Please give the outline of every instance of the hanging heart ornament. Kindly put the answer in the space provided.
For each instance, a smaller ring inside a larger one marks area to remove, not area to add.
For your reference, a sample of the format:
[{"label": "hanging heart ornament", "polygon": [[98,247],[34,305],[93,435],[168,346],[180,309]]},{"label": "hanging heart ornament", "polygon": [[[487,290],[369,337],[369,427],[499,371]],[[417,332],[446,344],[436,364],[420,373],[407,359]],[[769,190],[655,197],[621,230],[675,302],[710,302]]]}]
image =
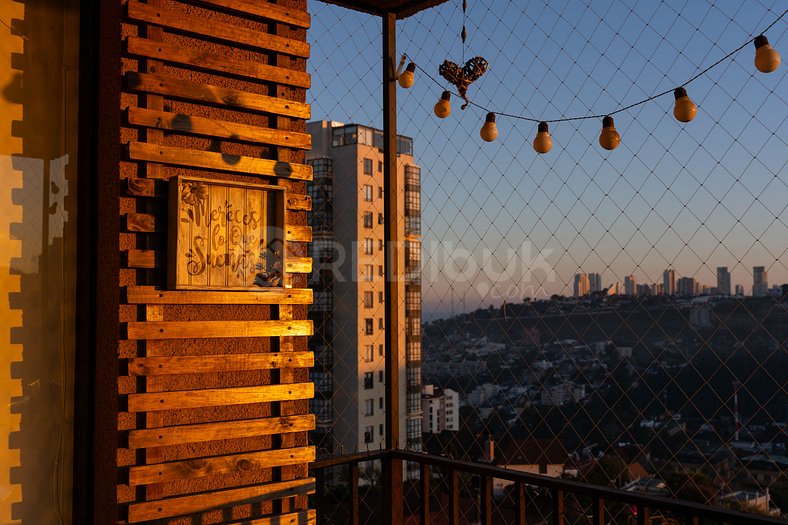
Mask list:
[{"label": "hanging heart ornament", "polygon": [[467,106],[469,102],[466,93],[470,84],[479,79],[486,71],[488,67],[488,62],[483,58],[478,56],[470,59],[461,67],[454,63],[448,60],[444,61],[439,67],[439,74],[449,82],[457,87],[459,95],[466,101],[460,108],[464,110]]}]

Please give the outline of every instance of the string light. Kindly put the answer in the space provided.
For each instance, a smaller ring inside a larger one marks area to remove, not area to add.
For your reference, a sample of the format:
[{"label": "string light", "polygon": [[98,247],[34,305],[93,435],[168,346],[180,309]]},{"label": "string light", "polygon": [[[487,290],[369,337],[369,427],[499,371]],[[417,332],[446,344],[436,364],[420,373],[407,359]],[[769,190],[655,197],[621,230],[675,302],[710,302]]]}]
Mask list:
[{"label": "string light", "polygon": [[762,33],[753,40],[756,50],[754,61],[755,66],[760,72],[767,73],[775,71],[779,66],[781,58],[778,52],[772,48],[767,39]]},{"label": "string light", "polygon": [[450,91],[443,91],[442,95],[438,102],[434,105],[434,112],[436,116],[443,119],[449,116],[451,112],[450,100],[451,96]]},{"label": "string light", "polygon": [[[548,123],[585,120],[603,118],[603,129],[599,139],[602,147],[609,150],[615,149],[620,143],[620,136],[614,126],[612,115],[623,112],[651,101],[673,92],[676,100],[674,107],[674,117],[681,122],[689,122],[694,119],[698,108],[687,95],[685,86],[673,89],[669,89],[606,114],[589,115],[542,120],[522,115],[493,111],[464,97],[467,104],[487,112],[486,120],[480,132],[484,140],[490,142],[497,138],[497,128],[494,123],[496,114],[510,118],[539,123],[539,131],[534,141],[534,149],[541,154],[550,150],[552,144],[547,127]],[[774,72],[780,65],[780,55],[769,43],[767,38],[762,34],[751,40],[749,40],[724,56],[683,83],[686,86],[735,54],[752,42],[756,46],[755,65],[758,70],[765,73]],[[440,82],[427,71],[411,62],[408,67],[417,67],[434,83],[441,86]],[[438,106],[445,100],[448,107],[449,92],[444,90],[444,95],[435,107],[435,114],[441,118],[446,118],[439,114]],[[765,29],[764,34],[788,14],[787,9]],[[541,137],[543,123],[545,128],[544,133]]]},{"label": "string light", "polygon": [[675,101],[674,110],[674,115],[677,120],[685,123],[693,120],[697,112],[697,107],[694,103],[688,96],[685,88],[681,87],[674,90]]},{"label": "string light", "polygon": [[612,150],[619,146],[620,142],[620,136],[615,127],[613,118],[608,115],[603,118],[603,128],[599,140],[601,146],[607,150]]},{"label": "string light", "polygon": [[491,142],[495,140],[498,136],[498,131],[495,120],[496,120],[496,116],[493,112],[489,112],[486,117],[485,123],[482,127],[480,131],[480,135],[483,140],[487,142]]},{"label": "string light", "polygon": [[398,80],[399,84],[402,88],[407,89],[413,86],[414,82],[414,73],[417,66],[411,61],[406,68],[405,71],[398,75]]},{"label": "string light", "polygon": [[552,147],[552,141],[549,132],[548,124],[545,122],[540,122],[538,126],[538,131],[533,143],[534,150],[541,154],[544,154],[550,151]]}]

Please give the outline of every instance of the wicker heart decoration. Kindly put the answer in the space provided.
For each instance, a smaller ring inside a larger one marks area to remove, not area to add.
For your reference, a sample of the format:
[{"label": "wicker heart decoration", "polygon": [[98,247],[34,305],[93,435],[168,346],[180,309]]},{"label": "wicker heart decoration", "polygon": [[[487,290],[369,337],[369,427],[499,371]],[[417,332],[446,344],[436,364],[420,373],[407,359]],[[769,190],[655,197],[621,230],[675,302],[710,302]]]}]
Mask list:
[{"label": "wicker heart decoration", "polygon": [[465,109],[469,102],[466,93],[470,84],[479,79],[486,71],[488,67],[488,62],[483,58],[478,56],[469,59],[462,68],[455,63],[448,60],[444,61],[439,67],[439,74],[449,82],[457,87],[459,95],[467,102],[460,108]]}]

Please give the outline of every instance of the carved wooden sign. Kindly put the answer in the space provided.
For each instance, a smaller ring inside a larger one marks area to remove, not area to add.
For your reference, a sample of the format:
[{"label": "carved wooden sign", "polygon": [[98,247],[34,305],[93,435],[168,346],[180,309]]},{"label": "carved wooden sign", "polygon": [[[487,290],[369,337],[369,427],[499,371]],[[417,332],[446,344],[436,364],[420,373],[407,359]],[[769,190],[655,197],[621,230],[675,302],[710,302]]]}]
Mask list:
[{"label": "carved wooden sign", "polygon": [[168,283],[170,288],[181,289],[258,290],[262,288],[283,286],[284,256],[284,213],[285,191],[280,187],[186,177],[178,177],[170,180],[169,193],[169,232]]}]

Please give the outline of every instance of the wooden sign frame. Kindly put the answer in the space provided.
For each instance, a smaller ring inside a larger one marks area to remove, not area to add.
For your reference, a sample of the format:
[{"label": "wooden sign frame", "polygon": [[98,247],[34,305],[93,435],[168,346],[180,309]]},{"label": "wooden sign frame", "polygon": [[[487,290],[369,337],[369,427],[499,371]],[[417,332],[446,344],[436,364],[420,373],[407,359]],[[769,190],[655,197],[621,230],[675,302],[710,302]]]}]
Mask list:
[{"label": "wooden sign frame", "polygon": [[255,291],[285,287],[285,214],[286,192],[284,187],[249,183],[180,176],[169,181],[168,288],[180,290],[238,290]]}]

